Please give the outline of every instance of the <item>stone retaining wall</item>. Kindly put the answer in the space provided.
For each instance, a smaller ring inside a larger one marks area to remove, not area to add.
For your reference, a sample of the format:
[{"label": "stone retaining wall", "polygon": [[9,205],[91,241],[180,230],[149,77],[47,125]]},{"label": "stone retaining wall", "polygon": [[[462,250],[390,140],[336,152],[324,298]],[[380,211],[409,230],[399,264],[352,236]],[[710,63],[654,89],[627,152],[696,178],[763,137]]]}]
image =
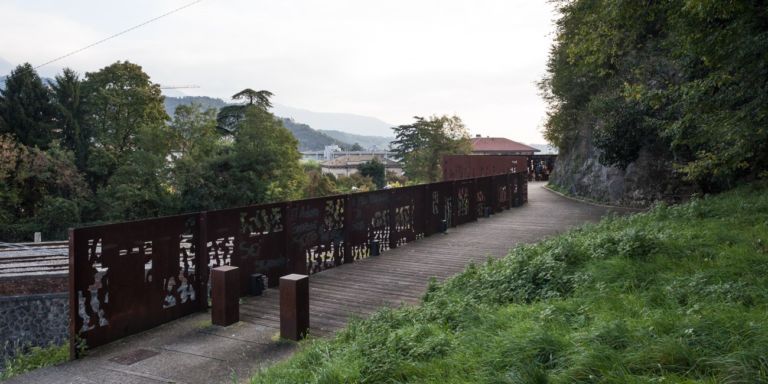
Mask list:
[{"label": "stone retaining wall", "polygon": [[60,345],[68,341],[68,316],[69,310],[68,293],[58,293],[36,294],[31,295],[0,297],[0,343],[0,371],[5,360],[13,355],[18,348],[25,348],[29,346],[39,346],[44,347],[52,344]]}]

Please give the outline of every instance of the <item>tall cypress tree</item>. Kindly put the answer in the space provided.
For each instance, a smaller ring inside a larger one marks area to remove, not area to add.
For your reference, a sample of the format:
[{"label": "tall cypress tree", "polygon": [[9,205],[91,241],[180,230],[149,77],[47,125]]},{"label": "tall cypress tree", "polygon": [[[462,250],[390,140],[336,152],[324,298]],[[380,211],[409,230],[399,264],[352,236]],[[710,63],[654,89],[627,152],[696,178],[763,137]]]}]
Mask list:
[{"label": "tall cypress tree", "polygon": [[61,129],[61,146],[74,152],[76,164],[79,170],[84,170],[87,163],[90,135],[87,129],[87,125],[83,124],[84,114],[81,102],[81,81],[77,73],[69,68],[65,68],[62,74],[55,77],[55,83],[51,84],[59,125]]},{"label": "tall cypress tree", "polygon": [[29,62],[15,68],[6,79],[5,89],[0,91],[0,117],[5,123],[0,126],[0,133],[11,133],[22,144],[43,149],[47,149],[53,137],[55,117],[55,109],[51,103],[50,92]]}]

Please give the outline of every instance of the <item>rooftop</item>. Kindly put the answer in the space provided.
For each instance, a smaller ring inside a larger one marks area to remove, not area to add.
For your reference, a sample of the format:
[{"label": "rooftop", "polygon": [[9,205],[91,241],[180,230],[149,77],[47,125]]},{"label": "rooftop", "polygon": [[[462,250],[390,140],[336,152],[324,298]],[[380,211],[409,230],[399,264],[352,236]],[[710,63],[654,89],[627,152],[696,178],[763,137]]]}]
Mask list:
[{"label": "rooftop", "polygon": [[472,150],[475,152],[494,151],[507,152],[513,151],[518,152],[538,152],[541,150],[506,138],[494,137],[475,137],[471,139],[472,145]]}]

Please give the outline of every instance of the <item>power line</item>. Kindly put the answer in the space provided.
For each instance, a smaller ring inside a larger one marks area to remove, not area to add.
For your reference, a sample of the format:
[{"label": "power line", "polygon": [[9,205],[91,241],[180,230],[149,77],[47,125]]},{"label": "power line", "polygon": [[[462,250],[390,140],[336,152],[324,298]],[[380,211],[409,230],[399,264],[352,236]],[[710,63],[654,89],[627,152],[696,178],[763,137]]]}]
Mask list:
[{"label": "power line", "polygon": [[98,41],[84,47],[68,53],[41,64],[34,67],[35,71],[39,68],[52,63],[73,55],[117,37],[165,17],[201,2],[202,0],[197,0],[180,7],[172,10],[161,15],[124,30]]}]

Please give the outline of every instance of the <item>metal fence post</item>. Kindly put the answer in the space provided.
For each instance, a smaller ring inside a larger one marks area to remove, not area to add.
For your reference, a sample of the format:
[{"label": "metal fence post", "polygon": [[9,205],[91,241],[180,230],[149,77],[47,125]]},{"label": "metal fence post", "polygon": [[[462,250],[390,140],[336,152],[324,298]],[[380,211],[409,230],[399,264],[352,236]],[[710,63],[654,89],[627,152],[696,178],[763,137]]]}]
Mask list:
[{"label": "metal fence post", "polygon": [[195,243],[195,253],[197,272],[196,270],[198,286],[194,288],[200,293],[198,296],[200,301],[199,306],[199,311],[207,311],[208,307],[208,290],[210,271],[210,266],[209,255],[207,247],[207,212],[200,212],[197,216],[197,235]]},{"label": "metal fence post", "polygon": [[351,243],[351,239],[352,219],[352,210],[350,206],[351,200],[350,195],[346,194],[344,198],[343,230],[343,259],[345,264],[350,263],[354,261],[354,257],[352,253]]},{"label": "metal fence post", "polygon": [[395,190],[388,190],[385,192],[387,197],[389,217],[388,218],[389,236],[388,234],[389,244],[389,249],[393,249],[397,248],[397,237],[398,235],[396,225],[396,212],[397,207],[395,203]]},{"label": "metal fence post", "polygon": [[280,278],[279,288],[280,294],[280,336],[292,340],[299,340],[305,336],[309,328],[309,278],[307,275],[291,274]]},{"label": "metal fence post", "polygon": [[73,360],[77,358],[78,337],[77,336],[77,319],[79,308],[79,303],[76,284],[76,259],[75,255],[76,249],[76,231],[72,228],[68,228],[68,238],[69,242],[68,257],[69,261],[68,270],[69,277],[68,281],[69,291],[69,359]]},{"label": "metal fence post", "polygon": [[239,321],[240,274],[239,268],[232,266],[220,266],[213,269],[211,273],[212,285],[213,290],[212,299],[213,304],[211,313],[212,317],[212,324],[222,326],[227,326]]}]

